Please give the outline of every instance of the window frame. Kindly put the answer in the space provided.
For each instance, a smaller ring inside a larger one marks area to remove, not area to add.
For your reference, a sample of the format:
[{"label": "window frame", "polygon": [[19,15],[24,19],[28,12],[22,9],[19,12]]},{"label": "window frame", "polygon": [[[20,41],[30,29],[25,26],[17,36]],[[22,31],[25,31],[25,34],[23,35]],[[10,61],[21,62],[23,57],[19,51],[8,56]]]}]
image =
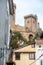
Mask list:
[{"label": "window frame", "polygon": [[40,60],[40,65],[43,65],[43,59]]},{"label": "window frame", "polygon": [[[29,55],[29,60],[35,60],[35,52],[30,52]],[[33,56],[33,57],[32,58],[32,56]]]},{"label": "window frame", "polygon": [[17,52],[15,54],[15,60],[20,60],[20,54],[21,53]]},{"label": "window frame", "polygon": [[29,23],[29,20],[26,22]]}]

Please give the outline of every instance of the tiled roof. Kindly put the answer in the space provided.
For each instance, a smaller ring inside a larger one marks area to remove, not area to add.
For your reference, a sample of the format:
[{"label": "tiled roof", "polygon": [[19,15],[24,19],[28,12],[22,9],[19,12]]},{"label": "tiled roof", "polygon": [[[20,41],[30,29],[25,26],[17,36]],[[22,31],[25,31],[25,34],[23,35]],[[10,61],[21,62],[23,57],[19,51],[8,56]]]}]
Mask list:
[{"label": "tiled roof", "polygon": [[43,39],[38,39],[37,38],[36,43],[43,43]]},{"label": "tiled roof", "polygon": [[26,46],[16,49],[14,49],[14,52],[35,52],[35,48],[32,48],[31,45],[26,45]]}]

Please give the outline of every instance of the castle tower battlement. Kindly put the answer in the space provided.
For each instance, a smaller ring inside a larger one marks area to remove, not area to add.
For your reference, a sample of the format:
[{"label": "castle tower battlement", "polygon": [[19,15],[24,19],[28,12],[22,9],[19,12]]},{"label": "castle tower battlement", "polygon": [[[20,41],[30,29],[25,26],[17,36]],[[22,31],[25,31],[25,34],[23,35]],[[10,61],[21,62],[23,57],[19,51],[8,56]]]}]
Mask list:
[{"label": "castle tower battlement", "polygon": [[29,14],[31,15],[28,15],[24,16],[24,20],[26,20],[24,22],[26,31],[30,31],[35,32],[37,31],[37,16],[35,15]]}]

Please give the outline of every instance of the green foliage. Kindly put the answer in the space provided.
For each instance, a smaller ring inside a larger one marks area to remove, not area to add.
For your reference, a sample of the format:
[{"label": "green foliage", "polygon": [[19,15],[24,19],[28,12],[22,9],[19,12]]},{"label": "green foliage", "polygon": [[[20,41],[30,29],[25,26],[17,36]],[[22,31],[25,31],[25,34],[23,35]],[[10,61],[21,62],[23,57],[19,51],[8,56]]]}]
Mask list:
[{"label": "green foliage", "polygon": [[11,45],[10,45],[14,50],[14,48],[18,48],[17,40],[13,39]]},{"label": "green foliage", "polygon": [[40,34],[38,32],[34,35],[36,36],[32,39],[36,40],[34,39],[39,39],[40,38]]},{"label": "green foliage", "polygon": [[18,40],[23,40],[23,37],[21,33],[17,31],[16,33],[15,31],[15,35]]},{"label": "green foliage", "polygon": [[24,45],[29,43],[28,42],[24,37],[23,42],[24,40]]},{"label": "green foliage", "polygon": [[40,36],[39,35],[37,32],[35,35],[35,39],[36,39]]},{"label": "green foliage", "polygon": [[12,36],[11,37],[10,43],[10,47],[14,48],[18,48],[19,46],[18,41],[24,42],[24,45],[29,43],[28,42],[24,37],[23,37],[21,33],[17,31],[18,32],[13,32]]}]

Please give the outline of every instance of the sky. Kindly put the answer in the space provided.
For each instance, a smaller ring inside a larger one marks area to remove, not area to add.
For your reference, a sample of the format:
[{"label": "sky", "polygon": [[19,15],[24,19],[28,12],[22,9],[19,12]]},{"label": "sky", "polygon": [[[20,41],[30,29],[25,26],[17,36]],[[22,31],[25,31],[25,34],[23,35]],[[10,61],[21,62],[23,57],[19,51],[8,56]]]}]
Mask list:
[{"label": "sky", "polygon": [[13,0],[16,5],[16,24],[23,26],[24,26],[24,16],[27,15],[31,14],[35,15],[36,14],[38,18],[38,22],[40,23],[40,26],[43,30],[43,0]]}]

